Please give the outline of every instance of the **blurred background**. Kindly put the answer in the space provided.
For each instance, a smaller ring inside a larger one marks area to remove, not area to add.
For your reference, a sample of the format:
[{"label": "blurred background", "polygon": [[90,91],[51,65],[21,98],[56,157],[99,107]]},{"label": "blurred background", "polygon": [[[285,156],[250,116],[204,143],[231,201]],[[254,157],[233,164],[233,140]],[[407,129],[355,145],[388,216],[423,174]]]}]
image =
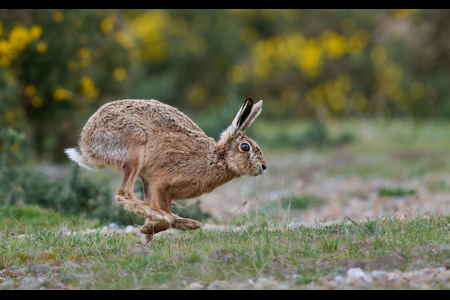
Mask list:
[{"label": "blurred background", "polygon": [[[448,163],[445,157],[447,119],[450,115],[450,10],[394,9],[370,10],[239,10],[4,10],[0,11],[0,204],[36,204],[66,213],[81,213],[126,224],[128,214],[116,208],[113,216],[109,208],[121,177],[116,173],[113,180],[105,175],[82,173],[67,160],[62,149],[76,146],[80,130],[89,117],[104,103],[120,99],[156,99],[176,107],[193,119],[208,135],[218,139],[247,97],[264,100],[264,111],[247,133],[260,144],[269,158],[269,179],[246,185],[240,181],[211,195],[212,199],[224,200],[224,192],[232,190],[228,200],[235,199],[237,209],[246,203],[244,190],[264,202],[298,198],[308,206],[311,201],[326,206],[328,195],[319,195],[324,189],[322,185],[311,193],[309,183],[324,182],[322,176],[361,176],[363,187],[372,176],[385,176],[387,182],[373,186],[376,199],[385,199],[379,190],[390,184],[405,189],[405,204],[420,193],[421,188],[394,182],[420,176],[419,186],[430,173],[445,177],[433,179],[422,188],[434,186],[440,192],[450,190],[446,170]],[[216,201],[201,205],[199,200],[191,205],[206,216],[214,216]],[[324,220],[341,218],[343,211],[332,216],[324,216]],[[112,188],[100,183],[113,181]],[[319,218],[314,209],[311,218]],[[320,180],[313,181],[318,171]],[[349,201],[347,196],[338,199]]]}]

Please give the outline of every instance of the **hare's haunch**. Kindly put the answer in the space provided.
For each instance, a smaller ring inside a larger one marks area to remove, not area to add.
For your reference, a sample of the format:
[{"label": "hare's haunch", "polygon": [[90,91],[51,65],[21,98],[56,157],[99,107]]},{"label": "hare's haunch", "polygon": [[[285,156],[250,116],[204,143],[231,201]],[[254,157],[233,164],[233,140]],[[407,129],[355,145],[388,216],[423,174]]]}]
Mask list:
[{"label": "hare's haunch", "polygon": [[[122,171],[123,181],[116,198],[127,209],[148,219],[140,231],[145,235],[146,241],[150,241],[155,233],[166,230],[171,227],[182,230],[196,230],[202,225],[198,221],[181,218],[171,213],[171,201],[198,197],[235,178],[244,175],[256,176],[265,173],[266,161],[258,145],[247,136],[244,132],[262,111],[262,100],[253,105],[253,99],[248,97],[230,126],[222,133],[218,143],[208,136],[187,116],[175,108],[155,100],[121,100],[105,104],[87,121],[81,133],[79,147],[64,150],[71,160],[88,169],[101,169],[108,167]],[[143,184],[144,202],[136,198],[133,192],[134,183],[139,176]]]}]

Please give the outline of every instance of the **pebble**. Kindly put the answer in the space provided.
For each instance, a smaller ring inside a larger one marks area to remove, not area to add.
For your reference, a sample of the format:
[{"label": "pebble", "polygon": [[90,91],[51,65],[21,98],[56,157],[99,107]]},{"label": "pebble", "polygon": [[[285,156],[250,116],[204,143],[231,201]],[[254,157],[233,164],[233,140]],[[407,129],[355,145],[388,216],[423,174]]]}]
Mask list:
[{"label": "pebble", "polygon": [[126,227],[125,232],[126,233],[130,233],[135,231],[135,227],[131,225],[130,225]]},{"label": "pebble", "polygon": [[195,282],[194,282],[190,284],[185,287],[185,289],[191,290],[195,290],[204,289],[204,286],[202,284]]},{"label": "pebble", "polygon": [[347,271],[347,276],[349,277],[353,277],[364,278],[366,275],[362,269],[358,267],[359,268],[352,268]]},{"label": "pebble", "polygon": [[64,284],[60,283],[56,283],[53,285],[53,289],[62,289],[66,286]]},{"label": "pebble", "polygon": [[[336,277],[325,276],[323,280],[320,280],[312,285],[301,285],[300,288],[325,289],[348,288],[345,284],[350,284],[352,288],[371,288],[372,283],[376,284],[375,288],[383,287],[388,288],[394,288],[427,289],[431,289],[435,286],[441,284],[448,287],[448,283],[450,282],[450,270],[443,267],[437,267],[433,268],[427,268],[405,272],[403,272],[396,270],[389,272],[390,271],[377,270],[364,272],[361,268],[353,268],[348,270],[346,276],[334,276]],[[317,284],[321,282],[323,284]]]},{"label": "pebble", "polygon": [[209,290],[221,290],[228,289],[230,288],[230,284],[228,281],[222,280],[217,280],[210,283],[207,288]]},{"label": "pebble", "polygon": [[111,229],[114,230],[119,229],[119,226],[115,223],[111,223],[107,226]]}]

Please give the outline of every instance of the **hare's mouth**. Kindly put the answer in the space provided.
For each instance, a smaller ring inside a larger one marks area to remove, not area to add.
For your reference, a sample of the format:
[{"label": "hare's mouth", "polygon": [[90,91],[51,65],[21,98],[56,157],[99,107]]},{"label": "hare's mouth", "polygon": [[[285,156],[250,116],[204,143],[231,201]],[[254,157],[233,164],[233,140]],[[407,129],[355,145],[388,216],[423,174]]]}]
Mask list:
[{"label": "hare's mouth", "polygon": [[265,165],[261,164],[258,167],[258,169],[256,173],[252,175],[255,176],[256,176],[264,174],[267,167]]}]

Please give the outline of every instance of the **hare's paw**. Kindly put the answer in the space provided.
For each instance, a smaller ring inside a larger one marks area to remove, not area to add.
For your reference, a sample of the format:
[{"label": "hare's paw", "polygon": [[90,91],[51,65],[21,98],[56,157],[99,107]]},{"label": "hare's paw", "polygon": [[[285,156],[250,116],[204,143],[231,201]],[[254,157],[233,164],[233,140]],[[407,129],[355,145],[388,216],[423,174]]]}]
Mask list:
[{"label": "hare's paw", "polygon": [[174,221],[171,225],[172,228],[185,231],[190,230],[196,230],[200,228],[202,224],[202,223],[192,219],[189,219],[181,218],[177,216],[172,214],[173,219],[174,217]]},{"label": "hare's paw", "polygon": [[173,217],[168,213],[162,210],[157,209],[146,203],[139,200],[135,200],[124,197],[120,195],[116,195],[116,200],[122,204],[126,209],[135,213],[147,219],[154,221],[162,221],[170,223],[173,223]]},{"label": "hare's paw", "polygon": [[142,227],[141,225],[140,232],[143,234],[155,234],[159,232],[164,231],[171,227],[171,223],[170,222],[162,221],[156,221],[147,219],[145,224]]}]

